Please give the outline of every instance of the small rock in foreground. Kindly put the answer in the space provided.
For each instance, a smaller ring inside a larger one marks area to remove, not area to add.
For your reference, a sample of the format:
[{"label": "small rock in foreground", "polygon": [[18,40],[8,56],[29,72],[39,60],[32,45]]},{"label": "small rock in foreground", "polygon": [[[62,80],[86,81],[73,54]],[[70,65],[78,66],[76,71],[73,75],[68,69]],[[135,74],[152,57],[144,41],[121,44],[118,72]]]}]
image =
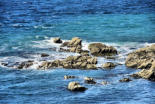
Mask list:
[{"label": "small rock in foreground", "polygon": [[86,88],[82,86],[77,82],[70,82],[68,85],[68,90],[73,91],[84,91],[88,88]]}]

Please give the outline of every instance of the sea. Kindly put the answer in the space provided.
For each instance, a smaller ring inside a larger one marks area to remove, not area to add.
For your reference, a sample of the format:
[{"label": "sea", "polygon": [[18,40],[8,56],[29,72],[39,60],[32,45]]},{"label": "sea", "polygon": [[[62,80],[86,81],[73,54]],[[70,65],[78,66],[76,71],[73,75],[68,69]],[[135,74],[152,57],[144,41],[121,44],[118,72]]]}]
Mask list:
[{"label": "sea", "polygon": [[[155,0],[0,0],[0,104],[155,104],[155,83],[144,79],[132,79],[132,81],[125,83],[118,82],[119,80],[141,70],[131,68],[127,68],[124,64],[126,58],[129,53],[135,50],[155,43]],[[44,70],[38,70],[37,67],[43,61],[48,61],[65,58],[72,55],[77,55],[77,53],[59,52],[58,50],[60,45],[53,43],[53,38],[59,37],[64,41],[70,40],[74,37],[78,37],[82,39],[82,48],[87,50],[90,43],[99,42],[115,47],[119,52],[119,53],[116,59],[106,59],[103,57],[98,57],[98,65],[99,67],[106,62],[111,62],[122,63],[113,69],[109,70],[100,69],[96,70],[69,69],[59,68]],[[72,92],[67,89],[68,83],[73,81],[76,81],[89,89],[83,92]],[[27,60],[32,60],[36,63],[29,68],[20,70],[15,68],[16,64]],[[93,85],[84,83],[83,77],[92,77],[98,83],[105,81],[110,82],[106,85],[97,84]],[[64,80],[64,75],[70,75],[77,76],[77,78]],[[41,57],[42,52],[51,55],[48,57]],[[2,64],[7,62],[8,66]]]}]

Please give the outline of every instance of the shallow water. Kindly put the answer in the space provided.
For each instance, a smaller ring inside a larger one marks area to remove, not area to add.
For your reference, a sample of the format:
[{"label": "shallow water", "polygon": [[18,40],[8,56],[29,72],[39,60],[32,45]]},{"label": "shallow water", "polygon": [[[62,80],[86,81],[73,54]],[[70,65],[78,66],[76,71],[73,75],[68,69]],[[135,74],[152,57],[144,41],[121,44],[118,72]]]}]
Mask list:
[{"label": "shallow water", "polygon": [[[120,53],[118,60],[108,60],[101,57],[98,58],[99,62],[99,66],[107,61],[112,61],[122,63],[124,63],[125,58],[128,53],[138,48],[155,43],[155,0],[110,0],[53,0],[32,0],[34,1],[26,0],[0,0],[0,63],[6,62],[11,65],[17,62],[21,62],[27,60],[34,60],[37,62],[44,60],[52,60],[66,57],[75,54],[71,53],[55,52],[50,48],[59,47],[51,41],[53,37],[60,37],[64,40],[68,40],[75,36],[80,37],[83,41],[83,48],[87,49],[89,43],[94,42],[101,42],[116,47]],[[46,71],[36,70],[35,64],[33,67],[23,70],[18,70],[11,68],[0,66],[0,104],[47,104],[45,103],[54,104],[69,104],[76,103],[89,104],[93,103],[98,104],[135,104],[133,103],[142,104],[155,104],[155,83],[142,79],[135,79],[128,83],[120,83],[119,80],[139,70],[125,68],[125,65],[120,65],[112,70],[80,70],[58,69],[44,70]],[[70,81],[79,81],[81,85],[85,86],[89,89],[84,92],[71,92],[67,90],[67,86]],[[98,85],[90,85],[84,84],[83,78],[86,76],[93,77],[99,83],[104,80],[109,82],[107,86],[96,84]],[[74,75],[79,77],[75,79],[64,80],[63,75]],[[50,57],[45,59],[40,57],[41,52],[50,54]]]}]

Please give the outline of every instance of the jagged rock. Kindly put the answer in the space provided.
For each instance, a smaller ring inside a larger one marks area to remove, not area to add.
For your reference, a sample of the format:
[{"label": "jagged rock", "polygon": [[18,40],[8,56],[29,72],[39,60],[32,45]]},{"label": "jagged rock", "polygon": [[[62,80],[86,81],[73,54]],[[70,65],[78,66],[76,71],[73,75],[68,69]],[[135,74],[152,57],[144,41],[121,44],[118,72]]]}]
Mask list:
[{"label": "jagged rock", "polygon": [[65,74],[64,79],[68,79],[75,78],[75,76],[70,76],[66,75]]},{"label": "jagged rock", "polygon": [[58,37],[56,38],[54,38],[53,41],[55,43],[62,43],[62,40]]},{"label": "jagged rock", "polygon": [[115,64],[111,62],[108,62],[102,65],[103,69],[104,68],[110,69],[115,67],[116,65]]},{"label": "jagged rock", "polygon": [[65,59],[63,60],[57,60],[50,62],[46,62],[48,61],[43,62],[39,67],[41,69],[47,69],[59,67],[68,69],[94,69],[98,68],[96,66],[97,62],[97,58],[96,57],[86,56],[70,56]]},{"label": "jagged rock", "polygon": [[125,64],[127,67],[135,68],[138,68],[143,69],[143,68],[147,69],[151,68],[152,64],[152,63],[155,59],[155,44],[144,48],[141,48],[127,55],[129,56],[127,58]]},{"label": "jagged rock", "polygon": [[113,47],[111,46],[107,46],[101,43],[91,43],[93,44],[89,44],[88,48],[89,48],[91,54],[95,56],[109,56],[116,55],[117,54],[117,50]]},{"label": "jagged rock", "polygon": [[41,57],[48,57],[49,55],[45,53],[43,53],[42,52]]},{"label": "jagged rock", "polygon": [[122,82],[128,82],[133,81],[129,78],[124,78],[118,81]]},{"label": "jagged rock", "polygon": [[71,38],[73,39],[69,42],[68,47],[73,47],[82,46],[82,40],[78,37],[73,37],[75,38]]},{"label": "jagged rock", "polygon": [[90,84],[96,84],[96,83],[93,78],[87,77],[85,77],[84,80],[85,83]]},{"label": "jagged rock", "polygon": [[70,82],[68,85],[68,90],[73,91],[84,91],[88,88],[86,88],[82,86],[77,82]]},{"label": "jagged rock", "polygon": [[21,63],[17,66],[17,69],[21,69],[30,67],[31,66],[32,66],[34,61],[28,60],[30,61],[25,61]]}]

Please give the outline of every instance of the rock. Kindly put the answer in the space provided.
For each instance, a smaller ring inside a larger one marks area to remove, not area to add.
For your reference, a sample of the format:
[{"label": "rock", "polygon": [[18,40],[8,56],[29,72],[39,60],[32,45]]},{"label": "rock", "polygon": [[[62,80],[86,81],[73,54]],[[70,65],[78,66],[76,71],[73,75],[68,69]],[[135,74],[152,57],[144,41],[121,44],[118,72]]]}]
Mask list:
[{"label": "rock", "polygon": [[68,90],[73,91],[84,91],[88,88],[86,88],[82,86],[77,82],[70,82],[68,85]]},{"label": "rock", "polygon": [[63,66],[62,61],[58,60],[56,60],[51,62],[45,61],[37,68],[42,69],[48,69],[53,68],[62,67]]},{"label": "rock", "polygon": [[89,48],[91,54],[95,56],[109,56],[116,55],[117,54],[117,50],[113,47],[111,46],[107,46],[101,43],[91,43],[93,44],[89,44],[88,48]]},{"label": "rock", "polygon": [[66,42],[62,43],[63,44],[59,47],[67,47],[69,43],[70,42]]},{"label": "rock", "polygon": [[103,69],[104,68],[110,69],[115,67],[116,65],[115,64],[111,62],[108,62],[102,65]]},{"label": "rock", "polygon": [[49,55],[45,53],[43,53],[42,52],[41,57],[48,57]]},{"label": "rock", "polygon": [[53,41],[55,43],[62,43],[62,40],[58,37],[56,38],[54,38]]},{"label": "rock", "polygon": [[101,84],[103,85],[107,85],[109,83],[106,81],[102,81]]},{"label": "rock", "polygon": [[84,78],[85,83],[90,84],[96,84],[96,83],[93,78],[87,77]]},{"label": "rock", "polygon": [[31,66],[32,66],[34,61],[28,60],[30,61],[25,61],[21,63],[16,67],[19,69],[27,68]]},{"label": "rock", "polygon": [[132,68],[137,68],[144,69],[142,68],[146,69],[150,69],[152,65],[152,63],[155,59],[155,44],[144,48],[141,48],[129,54],[128,55],[128,56],[125,63],[126,66]]},{"label": "rock", "polygon": [[66,75],[65,74],[64,79],[68,79],[75,78],[75,76],[70,76]]},{"label": "rock", "polygon": [[129,76],[132,77],[136,79],[142,78],[137,74],[133,74]]},{"label": "rock", "polygon": [[75,38],[71,38],[73,39],[69,42],[68,47],[73,47],[82,46],[82,40],[78,37],[73,37]]},{"label": "rock", "polygon": [[129,78],[124,78],[118,81],[122,82],[128,82],[133,81]]}]

